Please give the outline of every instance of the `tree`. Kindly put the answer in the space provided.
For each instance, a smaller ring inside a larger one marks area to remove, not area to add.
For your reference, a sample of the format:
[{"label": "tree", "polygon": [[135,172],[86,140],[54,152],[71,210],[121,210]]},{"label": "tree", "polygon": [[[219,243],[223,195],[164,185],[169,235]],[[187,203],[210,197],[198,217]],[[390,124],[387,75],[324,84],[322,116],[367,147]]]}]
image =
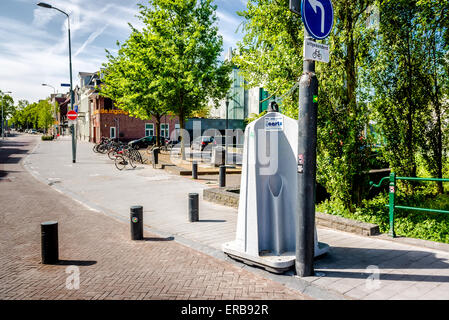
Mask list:
[{"label": "tree", "polygon": [[167,110],[172,112],[179,117],[181,133],[181,150],[183,159],[185,158],[184,145],[185,138],[183,133],[185,128],[185,119],[198,110],[203,110],[210,100],[215,104],[226,95],[231,83],[229,75],[231,70],[229,65],[220,62],[219,57],[222,50],[222,37],[218,35],[218,29],[215,24],[217,19],[215,14],[216,6],[212,4],[212,0],[181,0],[177,1],[167,0],[150,0],[148,8],[140,4],[140,18],[145,24],[142,34],[149,40],[145,48],[147,58],[153,62],[155,67],[151,84],[158,102]]},{"label": "tree", "polygon": [[[148,6],[140,5],[139,19],[144,23],[144,28],[140,31],[131,26],[132,32],[129,38],[121,47],[116,57],[108,54],[109,61],[105,66],[104,88],[101,90],[102,94],[115,100],[119,107],[138,117],[147,117],[154,116],[156,120],[156,135],[160,134],[160,118],[168,113],[178,115],[181,129],[185,129],[185,119],[195,113],[205,110],[210,99],[216,104],[224,97],[230,85],[228,74],[230,70],[228,65],[220,63],[218,59],[222,49],[222,39],[217,32],[215,11],[217,7],[212,5],[212,0],[183,0],[179,1],[163,0],[149,0]],[[185,157],[183,142],[181,146],[183,158]]]},{"label": "tree", "polygon": [[23,128],[25,126],[23,114],[24,113],[23,111],[29,104],[30,103],[26,100],[22,99],[23,100],[19,100],[16,107],[15,106],[15,110],[11,118],[11,122],[14,123],[15,126],[19,128]]},{"label": "tree", "polygon": [[[437,2],[426,0],[421,0],[417,2],[419,7],[418,14],[418,20],[419,26],[418,31],[427,52],[427,57],[423,62],[423,67],[428,76],[429,85],[424,87],[430,100],[429,109],[427,113],[425,130],[421,144],[421,152],[426,163],[432,175],[438,178],[443,178],[443,166],[446,158],[447,146],[443,142],[444,138],[443,125],[445,116],[449,110],[448,105],[444,98],[444,94],[449,89],[449,77],[446,57],[449,47],[449,39],[447,35],[449,32],[449,2]],[[444,190],[442,181],[437,183],[439,193],[443,193]]]},{"label": "tree", "polygon": [[14,106],[14,101],[12,97],[8,94],[4,94],[0,89],[0,107],[1,107],[3,111],[0,115],[1,116],[2,116],[0,125],[1,124],[2,130],[4,125],[6,125],[6,122],[5,122],[8,118],[14,114],[15,107]]},{"label": "tree", "polygon": [[[398,174],[413,177],[417,175],[417,155],[421,153],[431,173],[438,177],[442,177],[444,156],[443,127],[444,103],[443,94],[448,85],[444,57],[447,52],[448,3],[443,1],[417,0],[401,0],[395,1],[381,0],[376,3],[380,11],[380,25],[377,38],[372,44],[371,54],[372,58],[368,71],[374,94],[372,98],[372,108],[385,140],[384,153],[392,169]],[[413,185],[409,185],[408,191],[413,192]],[[439,184],[439,192],[443,191],[442,184]]]},{"label": "tree", "polygon": [[[358,72],[367,55],[367,43],[372,34],[366,27],[365,21],[369,14],[367,9],[375,1],[367,0],[350,1],[346,0],[333,1],[335,16],[334,30],[326,41],[330,46],[331,58],[330,64],[317,64],[316,70],[320,85],[319,90],[317,180],[325,186],[333,199],[341,201],[347,209],[354,209],[353,204],[361,202],[363,181],[360,181],[368,169],[367,153],[369,152],[368,143],[363,134],[367,119],[367,113],[363,90],[357,87],[359,81]],[[268,0],[248,0],[247,10],[239,13],[246,21],[243,27],[246,33],[243,40],[238,47],[239,54],[233,60],[250,86],[262,86],[272,94],[279,96],[288,91],[302,74],[303,46],[303,27],[301,18],[289,11],[288,1]],[[282,100],[282,111],[291,117],[297,117],[298,102],[296,93]]]},{"label": "tree", "polygon": [[55,119],[54,118],[54,105],[53,105],[47,100],[42,100],[37,103],[36,107],[38,115],[38,127],[44,129],[45,134],[48,128],[48,127],[52,125]]},{"label": "tree", "polygon": [[103,84],[100,91],[101,96],[108,97],[115,101],[119,108],[128,111],[130,115],[143,119],[149,119],[153,116],[156,122],[156,144],[160,145],[160,121],[162,116],[167,113],[167,109],[164,104],[164,101],[160,99],[160,93],[155,86],[154,80],[156,76],[158,63],[154,58],[155,53],[149,54],[150,50],[154,50],[151,43],[151,39],[145,32],[141,32],[130,25],[132,32],[130,36],[120,48],[115,58],[108,50],[107,55],[109,61],[105,64]]}]

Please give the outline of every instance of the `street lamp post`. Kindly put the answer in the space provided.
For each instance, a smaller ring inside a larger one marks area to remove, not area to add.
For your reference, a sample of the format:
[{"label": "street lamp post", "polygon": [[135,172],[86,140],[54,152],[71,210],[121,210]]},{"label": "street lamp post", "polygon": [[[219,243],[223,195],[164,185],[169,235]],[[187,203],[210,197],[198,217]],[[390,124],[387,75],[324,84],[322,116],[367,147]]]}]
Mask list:
[{"label": "street lamp post", "polygon": [[[72,72],[71,51],[71,45],[70,24],[70,19],[68,14],[60,9],[52,6],[52,5],[45,3],[41,2],[37,4],[37,5],[41,7],[50,9],[54,9],[62,13],[67,16],[68,22],[68,33],[69,55],[69,59],[70,81],[70,96],[71,110],[74,110],[73,106],[74,100],[74,95],[72,83]],[[71,125],[72,139],[72,162],[75,163],[76,161],[76,147],[75,128],[74,124]]]},{"label": "street lamp post", "polygon": [[[4,103],[3,100],[2,103],[2,125],[1,123],[2,131],[2,138],[4,141],[4,105],[3,107]],[[7,91],[9,92],[5,92],[2,94],[2,101],[4,96],[6,94],[10,94],[13,92]]]},{"label": "street lamp post", "polygon": [[[43,86],[47,86],[53,88],[54,93],[54,97],[56,101],[56,91],[55,87],[52,86],[44,83],[44,84],[41,85]],[[56,108],[56,102],[55,100],[54,107],[54,112],[55,122],[57,117]],[[56,136],[56,124],[54,124],[54,136]]]},{"label": "street lamp post", "polygon": [[226,120],[225,137],[225,166],[228,162],[228,114],[229,98],[230,97],[226,96],[226,102],[225,100],[226,108]]}]

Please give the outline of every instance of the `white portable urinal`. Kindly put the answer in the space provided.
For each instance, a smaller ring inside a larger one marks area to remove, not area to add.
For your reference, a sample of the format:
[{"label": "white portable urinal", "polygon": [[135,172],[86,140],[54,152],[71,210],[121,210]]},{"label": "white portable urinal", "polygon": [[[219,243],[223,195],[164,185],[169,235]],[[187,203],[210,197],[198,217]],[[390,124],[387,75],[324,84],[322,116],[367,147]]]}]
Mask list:
[{"label": "white portable urinal", "polygon": [[[297,121],[279,113],[269,112],[264,116],[249,124],[245,133],[240,195],[237,223],[236,240],[223,244],[222,248],[224,252],[233,258],[251,265],[256,265],[276,273],[281,273],[291,268],[295,263],[297,192],[297,173],[298,126]],[[315,228],[315,257],[326,253],[329,248],[326,244],[318,243],[317,234]]]}]

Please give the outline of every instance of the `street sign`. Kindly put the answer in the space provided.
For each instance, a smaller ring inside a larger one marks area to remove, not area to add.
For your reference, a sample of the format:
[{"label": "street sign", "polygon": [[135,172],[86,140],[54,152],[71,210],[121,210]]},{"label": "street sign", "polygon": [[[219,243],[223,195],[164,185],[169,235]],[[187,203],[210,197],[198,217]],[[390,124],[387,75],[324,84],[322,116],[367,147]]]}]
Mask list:
[{"label": "street sign", "polygon": [[61,86],[62,87],[70,87],[70,84],[66,84],[62,83]]},{"label": "street sign", "polygon": [[78,112],[78,105],[75,105],[74,107],[74,111],[77,112]]},{"label": "street sign", "polygon": [[71,110],[67,112],[67,118],[70,120],[76,120],[77,118],[77,113],[75,111]]},{"label": "street sign", "polygon": [[312,60],[322,62],[328,63],[329,61],[329,46],[324,44],[321,44],[311,40],[305,39],[304,44],[304,59],[308,60]]},{"label": "street sign", "polygon": [[306,29],[312,38],[319,40],[324,39],[329,36],[333,26],[334,15],[333,12],[333,6],[330,0],[302,0],[301,11],[302,19]]}]

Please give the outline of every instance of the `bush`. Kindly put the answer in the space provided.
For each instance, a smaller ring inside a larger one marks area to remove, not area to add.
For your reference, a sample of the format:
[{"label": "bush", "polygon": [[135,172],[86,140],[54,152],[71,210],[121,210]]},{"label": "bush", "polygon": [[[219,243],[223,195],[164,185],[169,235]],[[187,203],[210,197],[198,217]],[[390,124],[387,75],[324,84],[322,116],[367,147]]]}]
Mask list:
[{"label": "bush", "polygon": [[47,136],[43,135],[42,137],[41,135],[41,139],[45,141],[52,140],[53,140],[54,137],[52,136]]},{"label": "bush", "polygon": [[[400,209],[395,209],[395,235],[446,243],[449,243],[449,214],[439,213],[430,213]],[[361,206],[357,208],[354,213],[349,212],[343,205],[337,201],[331,201],[327,200],[317,205],[317,211],[365,222],[372,223],[379,225],[380,232],[385,233],[389,232],[389,208],[385,205],[388,205],[388,193],[383,193],[370,200],[363,200]],[[398,191],[395,204],[413,207],[428,208],[445,210],[449,209],[449,194],[437,195],[432,193],[427,190],[421,190],[412,195],[407,195]]]}]

